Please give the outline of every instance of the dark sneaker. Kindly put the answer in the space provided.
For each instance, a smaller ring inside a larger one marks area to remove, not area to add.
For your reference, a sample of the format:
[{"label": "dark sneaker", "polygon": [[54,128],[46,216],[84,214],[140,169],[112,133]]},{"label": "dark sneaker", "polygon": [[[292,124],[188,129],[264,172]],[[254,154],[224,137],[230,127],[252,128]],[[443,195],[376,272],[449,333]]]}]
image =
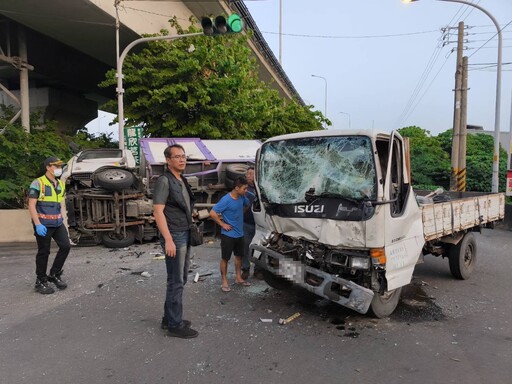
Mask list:
[{"label": "dark sneaker", "polygon": [[247,280],[249,277],[250,273],[250,269],[242,269],[242,271],[241,276],[243,280]]},{"label": "dark sneaker", "polygon": [[198,331],[194,330],[191,328],[184,326],[183,327],[169,328],[167,332],[167,336],[174,337],[186,339],[194,338],[198,336]]},{"label": "dark sneaker", "polygon": [[[166,319],[164,318],[162,318],[161,325],[161,329],[168,329],[168,323]],[[186,327],[190,327],[192,323],[191,322],[191,321],[183,319],[182,321],[184,326]]]},{"label": "dark sneaker", "polygon": [[67,288],[67,284],[61,279],[62,271],[61,273],[53,275],[49,275],[48,277],[48,281],[54,284],[58,289],[62,290]]},{"label": "dark sneaker", "polygon": [[39,277],[36,281],[35,285],[35,289],[38,293],[45,294],[52,294],[56,291],[50,286],[49,287],[48,281],[45,279],[39,279]]}]

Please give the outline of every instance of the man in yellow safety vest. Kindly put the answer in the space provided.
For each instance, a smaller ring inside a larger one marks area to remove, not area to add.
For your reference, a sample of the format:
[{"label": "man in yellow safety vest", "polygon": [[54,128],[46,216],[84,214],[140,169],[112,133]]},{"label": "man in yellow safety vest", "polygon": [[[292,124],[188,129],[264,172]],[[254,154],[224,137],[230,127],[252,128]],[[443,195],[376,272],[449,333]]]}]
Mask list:
[{"label": "man in yellow safety vest", "polygon": [[[59,289],[64,289],[68,286],[62,279],[63,267],[71,248],[67,230],[64,224],[61,209],[61,203],[64,198],[65,185],[59,178],[62,174],[63,161],[54,156],[46,159],[44,163],[46,171],[44,175],[34,180],[30,185],[28,197],[28,206],[38,247],[36,258],[36,277],[35,290],[42,294],[51,294],[55,292],[48,282],[52,283]],[[59,247],[49,275],[46,275],[52,237]]]}]

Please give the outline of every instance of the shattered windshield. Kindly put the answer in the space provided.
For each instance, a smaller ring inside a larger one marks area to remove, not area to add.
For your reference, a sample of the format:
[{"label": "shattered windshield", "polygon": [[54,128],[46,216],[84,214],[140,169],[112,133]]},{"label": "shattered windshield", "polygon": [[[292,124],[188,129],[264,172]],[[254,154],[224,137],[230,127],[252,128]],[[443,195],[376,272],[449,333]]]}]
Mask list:
[{"label": "shattered windshield", "polygon": [[265,143],[262,148],[259,164],[259,174],[258,183],[263,196],[269,203],[292,204],[306,202],[306,197],[338,197],[359,200],[366,198],[374,200],[376,196],[376,177],[373,153],[370,138],[363,136],[336,136],[328,137],[304,138],[271,142]]}]

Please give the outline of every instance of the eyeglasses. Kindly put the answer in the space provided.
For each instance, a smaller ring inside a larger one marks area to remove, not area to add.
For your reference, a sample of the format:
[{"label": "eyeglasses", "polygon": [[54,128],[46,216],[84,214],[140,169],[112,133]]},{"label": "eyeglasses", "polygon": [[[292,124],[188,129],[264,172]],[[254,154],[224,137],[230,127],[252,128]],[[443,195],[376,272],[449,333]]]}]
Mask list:
[{"label": "eyeglasses", "polygon": [[168,158],[175,159],[181,159],[186,160],[187,156],[186,158],[186,155],[174,155],[176,156],[171,156]]}]

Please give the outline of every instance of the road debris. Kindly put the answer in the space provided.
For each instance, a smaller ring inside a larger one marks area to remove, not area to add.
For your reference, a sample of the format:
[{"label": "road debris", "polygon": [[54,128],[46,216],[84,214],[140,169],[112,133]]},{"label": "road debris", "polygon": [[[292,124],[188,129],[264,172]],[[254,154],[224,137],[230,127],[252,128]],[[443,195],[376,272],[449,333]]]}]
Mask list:
[{"label": "road debris", "polygon": [[141,273],[141,276],[144,277],[148,278],[152,276],[151,275],[149,272],[145,271]]},{"label": "road debris", "polygon": [[195,284],[196,283],[199,281],[199,276],[200,276],[198,272],[196,272],[196,273],[193,280]]},{"label": "road debris", "polygon": [[300,316],[301,314],[298,312],[285,319],[279,319],[279,324],[281,325],[285,325],[290,322],[294,320]]},{"label": "road debris", "polygon": [[272,323],[273,321],[273,319],[267,318],[260,318],[260,321],[264,323]]}]

